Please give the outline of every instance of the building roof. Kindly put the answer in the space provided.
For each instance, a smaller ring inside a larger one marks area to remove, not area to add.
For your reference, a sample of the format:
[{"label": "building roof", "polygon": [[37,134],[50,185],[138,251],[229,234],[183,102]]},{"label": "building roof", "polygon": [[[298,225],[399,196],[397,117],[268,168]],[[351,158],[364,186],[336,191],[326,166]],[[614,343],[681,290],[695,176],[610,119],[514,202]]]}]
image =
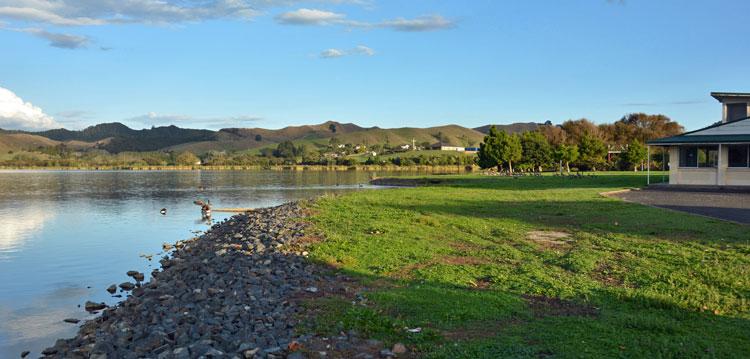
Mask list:
[{"label": "building roof", "polygon": [[715,98],[717,100],[721,102],[725,99],[749,99],[750,101],[750,93],[725,92],[711,92],[711,96]]},{"label": "building roof", "polygon": [[681,135],[659,139],[648,141],[647,144],[652,145],[687,144],[707,144],[730,143],[750,143],[750,117],[726,123],[718,123],[698,130],[685,133]]}]

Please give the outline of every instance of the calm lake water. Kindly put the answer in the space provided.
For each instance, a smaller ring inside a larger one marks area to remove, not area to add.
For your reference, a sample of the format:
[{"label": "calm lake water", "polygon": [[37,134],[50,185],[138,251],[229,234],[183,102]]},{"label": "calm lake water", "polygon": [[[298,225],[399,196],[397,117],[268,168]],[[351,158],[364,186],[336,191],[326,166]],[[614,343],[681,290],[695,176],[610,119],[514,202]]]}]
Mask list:
[{"label": "calm lake water", "polygon": [[[158,266],[162,243],[192,238],[195,231],[205,231],[210,226],[201,219],[199,208],[192,203],[195,199],[208,199],[216,207],[232,208],[265,207],[329,193],[343,193],[372,187],[366,184],[372,172],[282,172],[274,171],[174,172],[0,171],[0,295],[0,358],[18,357],[23,350],[31,350],[33,358],[43,349],[52,345],[57,338],[74,336],[78,326],[62,322],[66,318],[86,319],[91,317],[81,308],[86,300],[101,301],[113,304],[121,299],[113,298],[104,290],[111,284],[127,281],[126,270],[137,270],[148,274]],[[213,221],[225,219],[230,214],[214,213]],[[415,173],[378,173],[378,175],[406,175]],[[153,261],[145,259],[144,255],[155,255]],[[159,214],[162,207],[167,209],[167,215]]]}]

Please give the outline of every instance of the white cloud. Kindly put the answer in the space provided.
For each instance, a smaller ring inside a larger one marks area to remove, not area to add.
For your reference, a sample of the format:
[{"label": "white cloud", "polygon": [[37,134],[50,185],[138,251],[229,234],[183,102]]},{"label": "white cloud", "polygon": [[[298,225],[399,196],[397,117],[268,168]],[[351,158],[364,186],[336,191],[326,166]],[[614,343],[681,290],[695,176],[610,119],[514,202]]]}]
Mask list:
[{"label": "white cloud", "polygon": [[345,56],[346,54],[343,50],[335,49],[328,49],[323,51],[322,51],[320,55],[321,58],[336,58]]},{"label": "white cloud", "polygon": [[207,1],[197,0],[64,0],[51,1],[30,0],[0,0],[0,18],[63,26],[84,26],[129,23],[141,23],[160,24],[199,21],[223,18],[251,19],[261,13],[247,0],[211,0]]},{"label": "white cloud", "polygon": [[353,20],[348,20],[344,14],[336,13],[322,10],[302,8],[297,10],[280,14],[276,17],[277,23],[289,25],[309,25],[314,26],[333,25],[337,25],[354,28],[383,28],[397,31],[412,32],[418,32],[443,30],[452,28],[456,26],[455,21],[446,18],[440,15],[425,15],[413,19],[399,18],[377,22],[369,22]]},{"label": "white cloud", "polygon": [[385,21],[377,25],[378,27],[390,28],[397,31],[416,32],[431,31],[449,29],[455,27],[455,22],[451,20],[447,19],[440,15],[431,15],[427,16],[423,16],[413,19],[397,18],[399,19]]},{"label": "white cloud", "polygon": [[293,11],[284,13],[277,16],[276,19],[279,23],[294,25],[326,25],[338,23],[338,22],[343,20],[346,16],[342,14],[320,10],[303,8]]},{"label": "white cloud", "polygon": [[216,117],[204,118],[175,114],[160,114],[153,112],[123,120],[124,122],[133,123],[148,126],[165,126],[169,125],[184,126],[205,126],[213,128],[236,127],[241,127],[246,123],[260,121],[262,118],[254,116],[242,115],[238,116]]},{"label": "white cloud", "polygon": [[355,53],[368,56],[373,56],[375,55],[375,51],[373,49],[363,45],[359,45],[352,51]]},{"label": "white cloud", "polygon": [[25,102],[13,92],[7,89],[0,87],[0,128],[18,130],[40,130],[63,127],[51,117],[46,114],[39,108],[28,102]]},{"label": "white cloud", "polygon": [[364,45],[360,45],[350,50],[334,49],[336,48],[327,49],[321,52],[319,56],[320,57],[325,59],[338,58],[351,55],[374,56],[376,51]]},{"label": "white cloud", "polygon": [[16,31],[25,32],[34,35],[34,36],[48,40],[50,46],[67,49],[77,49],[86,48],[90,42],[88,37],[69,34],[49,32],[43,29],[35,28],[28,28],[26,29],[19,29]]}]

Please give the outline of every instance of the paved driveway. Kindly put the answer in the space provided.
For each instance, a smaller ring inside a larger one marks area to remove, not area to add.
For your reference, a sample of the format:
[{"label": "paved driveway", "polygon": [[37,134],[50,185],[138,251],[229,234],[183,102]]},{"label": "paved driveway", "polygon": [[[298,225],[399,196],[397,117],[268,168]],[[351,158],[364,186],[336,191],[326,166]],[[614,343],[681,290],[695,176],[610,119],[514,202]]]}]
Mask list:
[{"label": "paved driveway", "polygon": [[636,191],[632,191],[614,194],[618,197],[628,201],[701,215],[748,224],[750,224],[750,193],[745,192],[699,191],[687,189],[668,189],[650,188]]}]

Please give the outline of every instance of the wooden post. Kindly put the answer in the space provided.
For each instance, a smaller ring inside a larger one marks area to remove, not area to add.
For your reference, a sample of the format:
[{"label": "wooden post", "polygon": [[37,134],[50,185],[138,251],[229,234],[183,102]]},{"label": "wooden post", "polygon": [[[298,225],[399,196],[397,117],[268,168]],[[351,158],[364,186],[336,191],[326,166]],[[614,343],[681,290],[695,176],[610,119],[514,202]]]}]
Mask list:
[{"label": "wooden post", "polygon": [[647,145],[647,186],[650,186],[650,146]]}]

